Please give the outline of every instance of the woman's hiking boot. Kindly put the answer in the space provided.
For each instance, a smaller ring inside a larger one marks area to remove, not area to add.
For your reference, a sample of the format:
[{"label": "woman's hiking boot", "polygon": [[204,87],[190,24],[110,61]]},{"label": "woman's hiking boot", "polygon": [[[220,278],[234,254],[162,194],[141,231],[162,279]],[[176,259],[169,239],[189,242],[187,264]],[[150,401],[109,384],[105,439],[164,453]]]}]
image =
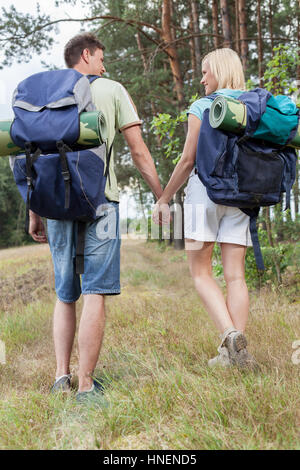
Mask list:
[{"label": "woman's hiking boot", "polygon": [[253,356],[247,351],[247,342],[246,338],[242,332],[232,329],[232,330],[223,335],[222,347],[223,345],[227,348],[230,361],[232,365],[236,365],[242,368],[251,368],[255,369],[259,366]]},{"label": "woman's hiking boot", "polygon": [[219,354],[213,358],[208,361],[208,366],[211,367],[217,367],[215,366],[226,367],[231,366],[231,362],[230,360],[228,351],[226,347],[221,345],[218,348],[218,350]]}]

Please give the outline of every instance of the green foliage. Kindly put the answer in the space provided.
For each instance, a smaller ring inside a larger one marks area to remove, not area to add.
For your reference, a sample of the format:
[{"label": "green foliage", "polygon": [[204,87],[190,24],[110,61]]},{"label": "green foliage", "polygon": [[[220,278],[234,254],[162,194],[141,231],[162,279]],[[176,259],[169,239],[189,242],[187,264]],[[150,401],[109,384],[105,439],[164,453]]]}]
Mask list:
[{"label": "green foliage", "polygon": [[178,132],[178,124],[187,121],[186,111],[181,111],[177,116],[173,117],[169,114],[164,113],[154,117],[152,123],[151,130],[154,130],[154,134],[158,135],[164,143],[162,147],[166,158],[172,158],[172,163],[175,165],[180,158],[182,150],[182,140]]},{"label": "green foliage", "polygon": [[[152,119],[151,130],[153,130],[155,134],[159,136],[163,144],[162,148],[163,148],[165,157],[168,159],[172,159],[172,163],[175,165],[180,159],[184,142],[183,141],[184,136],[182,123],[187,122],[187,110],[185,110],[180,112],[174,117],[166,113],[162,113]],[[190,100],[190,104],[198,99],[198,94],[194,94]]]},{"label": "green foliage", "polygon": [[290,214],[290,210],[283,213],[279,206],[279,210],[274,219],[272,223],[272,227],[274,235],[275,241],[290,242],[296,242],[300,240],[300,214],[297,214],[293,220]]},{"label": "green foliage", "polygon": [[250,90],[256,87],[257,86],[253,79],[251,78],[249,78],[246,82],[246,89],[249,90]]},{"label": "green foliage", "polygon": [[[250,289],[256,289],[269,284],[274,286],[278,286],[278,268],[281,276],[287,271],[288,267],[294,267],[296,271],[300,263],[300,245],[295,243],[279,243],[272,247],[269,245],[266,231],[259,227],[258,231],[262,254],[265,266],[265,271],[261,274],[257,269],[253,248],[248,248],[246,253],[245,268],[245,276],[247,284]],[[223,270],[220,247],[217,243],[214,248],[213,257],[213,272],[216,277],[223,277]]]},{"label": "green foliage", "polygon": [[264,84],[265,88],[275,94],[282,94],[285,92],[290,95],[298,90],[298,86],[295,79],[297,67],[300,63],[299,48],[296,48],[286,45],[281,44],[273,48],[274,54],[271,60],[267,63],[267,67],[264,76]]},{"label": "green foliage", "polygon": [[50,35],[55,29],[54,25],[50,25],[46,26],[51,20],[50,16],[45,14],[41,14],[39,5],[37,4],[35,15],[21,13],[17,11],[14,5],[11,5],[7,8],[2,7],[2,13],[0,19],[0,38],[1,52],[4,57],[1,62],[0,69],[4,67],[12,64],[15,59],[18,62],[28,62],[32,59],[33,55],[39,54],[46,49],[48,49],[54,42],[54,38]]},{"label": "green foliage", "polygon": [[29,237],[24,233],[25,211],[25,205],[20,195],[19,194],[9,166],[9,162],[7,158],[0,158],[0,248],[11,246],[24,244],[29,241]]},{"label": "green foliage", "polygon": [[257,270],[253,249],[249,248],[246,255],[246,268],[245,275],[247,283],[250,288],[258,288],[266,284],[278,285],[278,274],[277,270],[279,266],[280,275],[284,274],[289,266],[295,265],[295,255],[298,256],[298,263],[300,260],[300,250],[297,254],[297,250],[294,244],[288,243],[289,244],[278,243],[275,247],[267,246],[262,246],[261,249],[265,266],[265,271],[261,275]]}]

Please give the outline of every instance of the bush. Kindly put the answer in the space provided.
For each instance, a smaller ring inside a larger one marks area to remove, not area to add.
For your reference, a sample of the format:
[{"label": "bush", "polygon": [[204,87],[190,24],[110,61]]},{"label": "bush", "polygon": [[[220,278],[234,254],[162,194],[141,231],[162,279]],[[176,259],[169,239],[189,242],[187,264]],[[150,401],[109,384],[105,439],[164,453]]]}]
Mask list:
[{"label": "bush", "polygon": [[[265,266],[265,270],[262,274],[258,272],[256,265],[253,248],[247,248],[245,267],[245,276],[247,284],[249,288],[259,288],[267,284],[271,284],[278,285],[278,274],[277,270],[279,269],[280,275],[284,274],[289,266],[299,266],[300,262],[300,245],[293,243],[279,243],[274,247],[268,246],[267,236],[266,232],[259,227],[259,237]],[[223,270],[220,247],[215,245],[213,256],[213,272],[216,277],[223,277]]]}]

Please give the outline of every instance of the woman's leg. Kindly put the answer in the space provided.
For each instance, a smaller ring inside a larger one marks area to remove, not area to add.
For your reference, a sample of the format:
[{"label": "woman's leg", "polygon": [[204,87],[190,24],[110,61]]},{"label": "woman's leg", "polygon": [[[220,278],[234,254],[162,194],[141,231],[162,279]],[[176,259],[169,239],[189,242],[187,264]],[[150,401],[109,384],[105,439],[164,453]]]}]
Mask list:
[{"label": "woman's leg", "polygon": [[199,242],[192,240],[186,239],[186,247],[190,271],[195,284],[196,289],[205,307],[221,334],[226,330],[234,327],[230,314],[229,314],[225,299],[221,290],[212,275],[212,255],[214,244],[214,242]]},{"label": "woman's leg", "polygon": [[241,245],[226,243],[221,243],[221,249],[224,272],[224,276],[227,288],[227,297],[226,304],[233,324],[236,329],[243,332],[245,329],[248,317],[249,309],[249,299],[248,290],[245,279],[245,261],[246,247]]}]

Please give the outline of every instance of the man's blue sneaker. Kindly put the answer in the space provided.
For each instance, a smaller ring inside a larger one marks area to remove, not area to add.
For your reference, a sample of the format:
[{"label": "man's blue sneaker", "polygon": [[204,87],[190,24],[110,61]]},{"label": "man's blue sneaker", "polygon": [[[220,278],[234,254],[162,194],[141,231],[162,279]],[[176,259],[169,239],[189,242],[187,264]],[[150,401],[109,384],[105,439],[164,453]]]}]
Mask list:
[{"label": "man's blue sneaker", "polygon": [[91,389],[87,391],[79,392],[76,395],[76,399],[77,403],[94,403],[99,405],[102,407],[108,407],[108,402],[104,397],[104,391],[105,391],[104,387],[102,383],[99,379],[93,379],[93,383]]},{"label": "man's blue sneaker", "polygon": [[69,391],[71,388],[71,374],[67,374],[69,375],[64,375],[56,379],[53,385],[50,390],[50,393],[63,392]]}]

